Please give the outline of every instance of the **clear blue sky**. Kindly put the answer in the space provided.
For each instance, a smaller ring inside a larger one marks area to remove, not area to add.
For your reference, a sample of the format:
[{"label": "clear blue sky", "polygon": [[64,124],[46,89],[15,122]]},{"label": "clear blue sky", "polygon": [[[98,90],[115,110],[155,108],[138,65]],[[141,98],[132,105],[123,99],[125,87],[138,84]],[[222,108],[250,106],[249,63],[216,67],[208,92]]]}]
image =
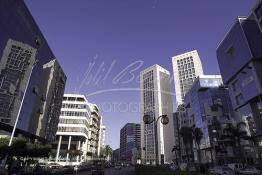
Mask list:
[{"label": "clear blue sky", "polygon": [[[79,92],[85,94],[90,102],[98,104],[102,108],[103,121],[107,128],[106,143],[115,148],[119,147],[119,132],[126,122],[140,122],[140,115],[137,110],[140,99],[138,90],[139,84],[137,80],[132,78],[133,74],[137,77],[140,71],[149,66],[156,64],[161,65],[172,73],[171,57],[178,54],[195,49],[199,52],[203,65],[205,74],[219,74],[215,51],[217,46],[236,17],[249,14],[256,0],[55,0],[44,0],[40,1],[30,0],[25,0],[32,14],[65,72],[68,78],[66,89],[67,93]],[[174,85],[172,81],[172,89],[174,92]]]}]

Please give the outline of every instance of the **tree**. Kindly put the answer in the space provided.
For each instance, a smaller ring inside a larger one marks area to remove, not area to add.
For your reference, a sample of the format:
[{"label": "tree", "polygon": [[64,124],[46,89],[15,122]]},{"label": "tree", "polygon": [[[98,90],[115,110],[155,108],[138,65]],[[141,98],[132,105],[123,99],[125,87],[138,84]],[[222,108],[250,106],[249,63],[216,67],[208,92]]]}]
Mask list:
[{"label": "tree", "polygon": [[183,140],[183,145],[184,143],[186,153],[187,161],[190,162],[190,158],[189,151],[189,149],[191,154],[192,154],[193,138],[192,129],[193,128],[184,126],[180,129],[179,133],[181,136]]},{"label": "tree", "polygon": [[111,155],[112,155],[113,151],[113,149],[108,145],[106,145],[104,149],[104,153],[108,160],[109,160]]},{"label": "tree", "polygon": [[0,138],[0,160],[2,160],[5,156],[8,151],[8,148],[9,138],[5,137],[1,137],[3,138]]},{"label": "tree", "polygon": [[197,154],[198,158],[197,156],[199,163],[201,158],[200,153],[200,144],[201,140],[203,137],[203,133],[201,129],[199,128],[195,128],[194,127],[193,132],[194,139],[197,145]]},{"label": "tree", "polygon": [[243,165],[245,160],[243,157],[241,145],[241,139],[246,139],[246,135],[247,135],[246,131],[241,131],[241,126],[246,126],[245,122],[239,122],[236,126],[232,125],[234,124],[228,123],[226,128],[224,130],[226,134],[225,137],[229,138],[230,139],[235,143],[238,148],[239,152],[239,158]]}]

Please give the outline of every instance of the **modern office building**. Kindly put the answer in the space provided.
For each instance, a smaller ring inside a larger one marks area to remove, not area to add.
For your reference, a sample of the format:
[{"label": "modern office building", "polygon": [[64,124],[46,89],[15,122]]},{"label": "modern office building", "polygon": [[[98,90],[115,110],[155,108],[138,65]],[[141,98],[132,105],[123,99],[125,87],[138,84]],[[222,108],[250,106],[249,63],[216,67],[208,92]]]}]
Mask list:
[{"label": "modern office building", "polygon": [[[222,139],[221,135],[226,131],[222,130],[229,124],[234,124],[236,120],[232,105],[230,98],[228,89],[223,86],[222,79],[220,75],[200,75],[195,81],[191,88],[188,92],[185,97],[185,105],[188,117],[193,119],[193,123],[191,120],[191,128],[200,128],[203,134],[198,146],[195,141],[194,148],[194,156],[192,156],[196,162],[207,163],[216,163],[221,165],[235,162],[236,154],[234,144],[235,140],[226,139]],[[186,159],[185,153],[186,153],[184,146],[182,152],[182,159]],[[199,150],[199,156],[197,155]],[[190,121],[188,121],[190,125]],[[224,151],[217,151],[222,150]]]},{"label": "modern office building", "polygon": [[106,132],[106,126],[102,125],[101,124],[100,131],[100,138],[99,136],[100,141],[99,145],[100,149],[99,151],[99,155],[102,156],[101,153],[102,155],[102,151],[105,147]]},{"label": "modern office building", "polygon": [[[230,95],[233,105],[234,110],[238,112],[240,116],[238,122],[245,121],[249,121],[247,127],[249,129],[248,134],[253,138],[256,149],[256,159],[262,161],[262,112],[262,102],[261,98],[262,92],[262,51],[261,47],[262,45],[261,20],[262,3],[260,0],[253,10],[253,12],[247,17],[241,17],[237,18],[217,48],[217,58],[224,83],[229,87]],[[246,150],[249,148],[243,148]]]},{"label": "modern office building", "polygon": [[61,113],[59,120],[58,129],[56,135],[56,140],[53,144],[53,148],[56,152],[55,162],[65,165],[71,164],[72,165],[79,164],[84,161],[93,159],[98,158],[98,145],[100,130],[100,117],[96,105],[89,102],[84,95],[78,94],[64,94],[62,106]]},{"label": "modern office building", "polygon": [[[140,72],[140,85],[141,93],[140,91],[141,103],[141,134],[142,164],[156,164],[156,151],[155,147],[157,141],[158,155],[159,164],[167,163],[172,161],[173,157],[172,149],[175,143],[174,138],[174,134],[173,120],[171,120],[173,111],[172,99],[170,89],[170,73],[159,65],[154,65]],[[143,115],[150,115],[152,119],[163,115],[167,115],[169,119],[169,123],[166,125],[164,127],[160,120],[158,120],[157,126],[157,131],[154,130],[154,122],[150,124],[145,124],[143,120]],[[155,131],[157,135],[157,140],[155,140]]]},{"label": "modern office building", "polygon": [[[53,149],[56,149],[56,155],[55,162],[62,164],[78,164],[85,160],[88,150],[89,129],[89,125],[91,113],[88,107],[88,102],[84,95],[72,94],[64,94],[63,101],[61,110],[61,114],[59,120],[58,129],[56,135],[56,141],[53,145]],[[78,152],[78,154],[73,154],[74,152]]]},{"label": "modern office building", "polygon": [[[27,8],[23,0],[20,1],[12,0],[0,1],[0,31],[1,35],[0,40],[0,115],[0,134],[10,135],[19,112],[20,106],[22,105],[21,111],[17,125],[17,133],[23,134],[25,136],[32,138],[32,140],[36,139],[44,141],[49,140],[49,136],[54,135],[52,133],[41,135],[44,132],[36,132],[36,128],[31,129],[31,125],[37,126],[40,119],[36,119],[34,113],[35,108],[40,108],[40,106],[36,106],[38,99],[47,92],[39,90],[45,76],[43,66],[53,60],[55,57],[48,45],[45,39]],[[55,128],[53,128],[49,131],[48,128],[41,128],[40,130],[46,130],[46,132],[50,132],[54,132]],[[62,93],[64,88],[60,88],[61,92],[57,93]],[[45,109],[49,109],[46,105]],[[45,112],[40,110],[40,113]],[[38,115],[39,118],[42,115]],[[43,125],[40,127],[46,127]],[[23,101],[24,94],[25,96]]]},{"label": "modern office building", "polygon": [[187,92],[191,87],[194,81],[199,75],[203,75],[203,70],[201,61],[197,51],[195,50],[190,52],[185,53],[172,57],[173,70],[174,76],[175,89],[176,97],[176,107],[183,103],[184,99],[184,97]]},{"label": "modern office building", "polygon": [[120,131],[120,160],[123,162],[132,163],[132,160],[135,155],[133,154],[134,150],[134,149],[139,150],[140,150],[141,143],[140,140],[141,128],[140,124],[131,123],[127,123]]}]

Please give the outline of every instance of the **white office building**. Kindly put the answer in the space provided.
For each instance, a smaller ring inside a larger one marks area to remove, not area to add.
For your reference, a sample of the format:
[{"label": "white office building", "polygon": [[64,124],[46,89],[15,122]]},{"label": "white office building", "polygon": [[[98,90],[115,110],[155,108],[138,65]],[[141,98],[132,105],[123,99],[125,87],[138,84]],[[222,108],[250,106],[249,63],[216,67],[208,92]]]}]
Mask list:
[{"label": "white office building", "polygon": [[84,95],[74,94],[64,94],[62,105],[61,112],[59,119],[58,129],[56,135],[56,141],[53,145],[53,149],[55,149],[56,153],[55,162],[64,165],[77,165],[84,161],[98,156],[98,145],[100,125],[99,123],[100,119],[96,105],[88,102]]},{"label": "white office building", "polygon": [[101,150],[105,148],[105,141],[106,135],[105,137],[106,131],[106,126],[102,125],[100,129],[100,156],[101,154]]},{"label": "white office building", "polygon": [[174,138],[174,130],[172,116],[173,107],[172,104],[172,98],[170,92],[170,73],[159,65],[153,65],[140,73],[141,102],[141,137],[142,163],[147,164],[156,164],[155,157],[155,140],[154,133],[155,135],[154,127],[154,123],[148,124],[144,124],[143,119],[143,115],[149,115],[153,117],[157,118],[162,115],[167,115],[169,119],[169,123],[165,126],[158,120],[157,136],[158,154],[158,158],[159,164],[167,163],[172,161],[173,157],[173,153],[171,151],[175,143]]},{"label": "white office building", "polygon": [[177,107],[184,102],[184,97],[185,95],[191,87],[194,81],[199,75],[203,75],[203,70],[201,61],[199,56],[197,50],[196,50],[189,52],[185,53],[172,57],[173,70],[174,76],[175,89],[176,97],[176,107]]}]

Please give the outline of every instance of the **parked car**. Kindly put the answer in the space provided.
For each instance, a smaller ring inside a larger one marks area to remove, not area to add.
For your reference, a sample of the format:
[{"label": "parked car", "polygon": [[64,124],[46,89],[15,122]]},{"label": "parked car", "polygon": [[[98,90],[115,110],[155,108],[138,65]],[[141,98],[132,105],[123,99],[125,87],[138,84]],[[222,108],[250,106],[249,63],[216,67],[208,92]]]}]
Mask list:
[{"label": "parked car", "polygon": [[174,164],[170,164],[169,167],[170,170],[175,171],[179,171],[180,170],[178,165]]},{"label": "parked car", "polygon": [[4,175],[7,174],[7,170],[3,167],[5,166],[2,166],[0,163],[0,175]]},{"label": "parked car", "polygon": [[51,169],[51,173],[50,174],[60,175],[65,174],[63,172],[64,170],[61,165],[52,165]]},{"label": "parked car", "polygon": [[260,167],[257,167],[249,166],[247,167],[246,167],[240,170],[239,173],[241,175],[262,175],[262,171]]},{"label": "parked car", "polygon": [[242,164],[238,163],[233,163],[226,165],[231,169],[237,174],[239,174],[239,171],[244,168]]},{"label": "parked car", "polygon": [[191,172],[195,172],[196,170],[196,166],[192,163],[188,163],[187,166],[187,171]]},{"label": "parked car", "polygon": [[98,160],[93,162],[92,171],[92,175],[104,175],[104,163],[101,161]]},{"label": "parked car", "polygon": [[122,168],[120,164],[116,164],[115,167],[116,170],[120,170]]},{"label": "parked car", "polygon": [[63,166],[61,171],[65,174],[70,174],[74,173],[74,167],[66,165],[67,166]]},{"label": "parked car", "polygon": [[209,169],[209,172],[213,174],[220,175],[233,175],[236,173],[234,171],[227,166],[218,166],[216,167],[212,168],[214,169]]}]

